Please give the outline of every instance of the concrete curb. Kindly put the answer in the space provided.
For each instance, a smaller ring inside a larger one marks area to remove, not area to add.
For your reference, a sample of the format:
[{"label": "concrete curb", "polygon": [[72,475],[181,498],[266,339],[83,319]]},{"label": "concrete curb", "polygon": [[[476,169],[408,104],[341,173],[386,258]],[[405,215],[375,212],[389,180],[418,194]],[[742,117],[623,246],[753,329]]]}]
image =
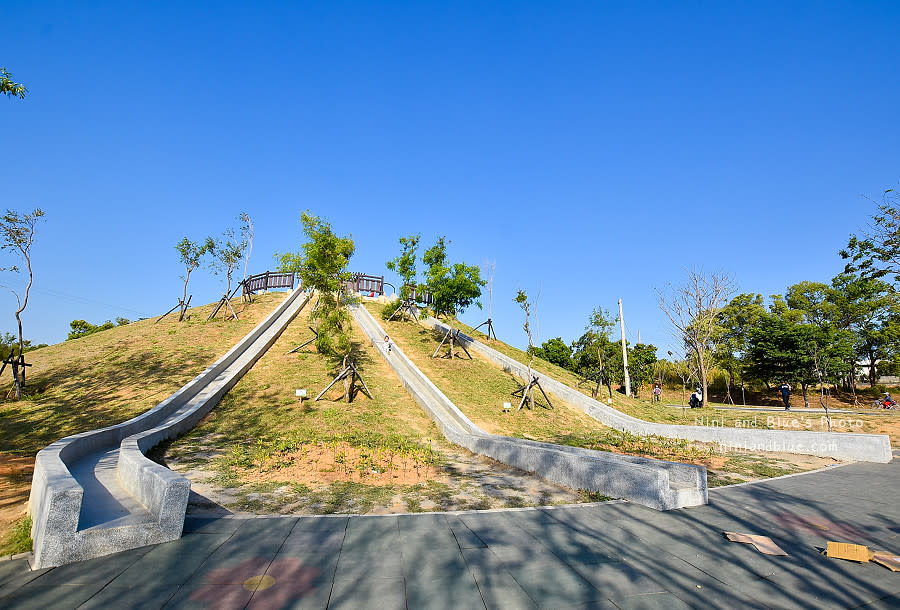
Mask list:
[{"label": "concrete curb", "polygon": [[[803,430],[766,430],[717,426],[693,426],[647,422],[625,414],[587,396],[547,375],[533,371],[538,375],[545,390],[576,406],[592,417],[608,426],[642,436],[653,435],[665,437],[716,443],[728,450],[745,451],[772,451],[812,455],[844,460],[886,463],[891,461],[891,448],[889,435],[819,432]],[[527,379],[527,366],[460,332],[459,336],[470,349],[474,349],[491,361],[523,379]],[[422,321],[432,327],[446,331],[449,327],[435,318],[427,318]]]},{"label": "concrete curb", "polygon": [[[145,413],[121,424],[68,437],[55,442],[39,452],[36,458],[29,508],[32,518],[33,568],[50,567],[179,538],[182,530],[190,487],[189,480],[144,457],[146,452],[161,441],[175,437],[191,428],[218,403],[221,398],[265,352],[309,300],[311,295],[295,290],[269,315],[220,359],[179,390]],[[129,513],[107,522],[85,526],[82,522],[85,490],[71,471],[87,459],[115,464],[112,477],[123,491]]]},{"label": "concrete curb", "polygon": [[393,344],[389,354],[383,339],[385,332],[365,308],[353,305],[350,309],[354,318],[373,345],[396,373],[407,390],[436,423],[447,439],[474,452],[539,475],[545,478],[576,489],[586,489],[638,503],[660,510],[664,510],[704,504],[708,502],[705,467],[689,465],[500,436],[487,433],[472,422]]}]

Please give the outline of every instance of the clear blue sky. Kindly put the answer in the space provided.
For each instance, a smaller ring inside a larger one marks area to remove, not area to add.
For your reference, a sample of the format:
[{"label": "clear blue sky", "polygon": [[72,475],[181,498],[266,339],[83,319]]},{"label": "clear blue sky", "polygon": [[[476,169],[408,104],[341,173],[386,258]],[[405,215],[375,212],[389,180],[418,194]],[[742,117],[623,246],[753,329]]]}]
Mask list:
[{"label": "clear blue sky", "polygon": [[[302,240],[298,213],[306,208],[329,219],[338,234],[352,234],[358,248],[351,268],[379,276],[398,251],[397,237],[420,231],[427,246],[441,234],[451,238],[450,257],[473,265],[496,260],[494,319],[499,337],[523,346],[522,314],[512,300],[518,286],[540,296],[540,338],[576,339],[595,305],[614,311],[623,298],[629,340],[654,343],[664,351],[675,346],[654,293],[695,266],[732,273],[743,292],[776,293],[801,280],[828,281],[843,265],[836,253],[873,211],[866,199],[900,183],[900,2],[540,2],[80,3],[6,0],[0,4],[0,63],[29,88],[26,100],[0,98],[2,208],[46,210],[34,251],[35,285],[25,319],[26,336],[35,342],[61,342],[72,319],[157,316],[178,302],[182,270],[173,246],[183,237],[218,235],[245,210],[257,226],[251,273],[274,267],[274,252],[297,249]],[[195,304],[216,301],[222,281],[200,269],[190,282]],[[14,331],[14,300],[0,299],[4,330]],[[486,305],[461,316],[473,325],[487,318]]]}]

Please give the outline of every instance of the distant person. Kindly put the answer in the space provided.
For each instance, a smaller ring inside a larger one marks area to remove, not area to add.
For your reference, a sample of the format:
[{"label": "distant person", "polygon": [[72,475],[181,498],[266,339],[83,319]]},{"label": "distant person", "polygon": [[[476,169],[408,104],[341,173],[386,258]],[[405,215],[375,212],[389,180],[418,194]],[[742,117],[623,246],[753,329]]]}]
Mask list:
[{"label": "distant person", "polygon": [[885,393],[883,401],[884,405],[884,408],[889,409],[893,409],[897,407],[897,403],[893,400],[890,393]]},{"label": "distant person", "polygon": [[656,383],[655,385],[654,383],[653,394],[653,402],[657,402],[657,403],[661,401],[661,388],[660,384]]},{"label": "distant person", "polygon": [[689,403],[691,408],[698,408],[702,407],[703,403],[703,395],[701,387],[697,387],[694,392],[690,395]]},{"label": "distant person", "polygon": [[387,351],[390,354],[392,350],[392,346],[391,341],[389,337],[389,335],[385,335],[384,340],[386,345]]},{"label": "distant person", "polygon": [[786,381],[782,381],[779,387],[780,392],[785,406],[785,410],[790,410],[790,403],[791,387]]}]

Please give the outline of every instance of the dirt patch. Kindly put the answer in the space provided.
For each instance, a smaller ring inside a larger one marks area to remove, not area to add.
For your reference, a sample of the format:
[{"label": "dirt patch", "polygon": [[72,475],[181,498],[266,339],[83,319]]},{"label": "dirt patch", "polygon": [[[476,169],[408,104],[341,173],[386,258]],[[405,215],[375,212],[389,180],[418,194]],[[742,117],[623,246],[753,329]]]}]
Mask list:
[{"label": "dirt patch", "polygon": [[0,547],[4,543],[14,523],[25,515],[31,484],[35,461],[33,457],[25,457],[4,455],[0,454]]}]

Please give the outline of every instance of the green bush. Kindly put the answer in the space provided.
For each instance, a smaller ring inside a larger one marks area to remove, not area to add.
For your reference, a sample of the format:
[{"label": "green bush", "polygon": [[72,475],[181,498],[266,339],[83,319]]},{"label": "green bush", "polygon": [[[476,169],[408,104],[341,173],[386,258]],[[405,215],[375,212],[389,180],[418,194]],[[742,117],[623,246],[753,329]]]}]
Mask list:
[{"label": "green bush", "polygon": [[383,320],[387,320],[399,309],[402,304],[401,299],[397,299],[388,303],[382,308],[381,312],[381,316]]}]

